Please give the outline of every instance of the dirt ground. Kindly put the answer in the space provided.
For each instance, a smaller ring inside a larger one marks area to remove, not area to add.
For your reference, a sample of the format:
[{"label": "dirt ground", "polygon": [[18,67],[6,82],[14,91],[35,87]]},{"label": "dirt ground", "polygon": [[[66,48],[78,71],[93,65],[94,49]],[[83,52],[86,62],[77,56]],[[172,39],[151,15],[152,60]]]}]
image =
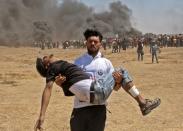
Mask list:
[{"label": "dirt ground", "polygon": [[[122,65],[127,68],[131,75],[133,76],[134,82],[141,92],[146,98],[151,98],[160,97],[162,101],[161,105],[147,116],[143,117],[136,102],[122,89],[117,92],[113,92],[111,97],[109,98],[107,107],[111,113],[107,112],[107,119],[105,131],[183,131],[183,56],[183,48],[163,48],[161,53],[159,56],[159,64],[151,64],[151,56],[147,47],[145,50],[144,62],[137,61],[136,49],[130,49],[125,52],[121,50],[121,53],[111,53],[111,50],[102,51],[106,58],[110,59],[115,67]],[[34,125],[39,115],[41,96],[46,81],[38,75],[35,68],[35,62],[39,49],[35,48],[11,48],[0,46],[0,131],[33,131]],[[61,90],[58,86],[54,85],[52,96],[46,115],[44,126],[45,131],[70,131],[69,124],[70,114],[72,110],[73,102],[73,97],[64,97],[64,96]],[[74,59],[86,51],[85,49],[69,49],[65,50],[61,49],[42,50],[43,54],[53,53],[59,58],[73,62]]]}]

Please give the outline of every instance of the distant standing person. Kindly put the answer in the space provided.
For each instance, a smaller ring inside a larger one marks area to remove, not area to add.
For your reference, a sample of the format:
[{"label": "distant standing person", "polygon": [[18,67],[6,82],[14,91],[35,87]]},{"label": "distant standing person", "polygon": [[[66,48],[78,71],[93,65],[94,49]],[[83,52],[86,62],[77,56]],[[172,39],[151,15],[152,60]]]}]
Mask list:
[{"label": "distant standing person", "polygon": [[141,61],[139,60],[143,61],[144,50],[143,49],[143,42],[141,41],[138,42],[137,51],[138,57],[138,61]]},{"label": "distant standing person", "polygon": [[160,54],[161,51],[159,47],[155,41],[153,41],[150,48],[150,51],[152,55],[152,63],[154,63],[154,58],[156,58],[156,63],[159,63],[157,53],[158,50]]}]

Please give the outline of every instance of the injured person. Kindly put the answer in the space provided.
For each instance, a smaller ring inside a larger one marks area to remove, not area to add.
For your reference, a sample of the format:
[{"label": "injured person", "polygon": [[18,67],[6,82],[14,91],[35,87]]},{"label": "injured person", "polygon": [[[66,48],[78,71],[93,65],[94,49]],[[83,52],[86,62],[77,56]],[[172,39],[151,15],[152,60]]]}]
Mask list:
[{"label": "injured person", "polygon": [[[60,60],[56,58],[52,55],[48,56],[44,56],[43,58],[37,58],[36,65],[37,70],[40,74],[42,76],[46,78],[46,85],[52,86],[55,80],[56,76],[58,76],[61,74],[66,78],[63,83],[58,85],[62,87],[65,96],[72,96],[74,95],[80,99],[80,101],[86,101],[95,104],[99,104],[103,102],[108,98],[112,91],[115,85],[115,81],[112,75],[113,71],[114,70],[108,70],[104,76],[103,74],[103,79],[99,79],[98,81],[94,81],[89,75],[77,66],[66,61]],[[118,79],[122,79],[122,76],[121,78]]]},{"label": "injured person", "polygon": [[[105,102],[108,98],[112,92],[113,90],[117,90],[121,87],[131,95],[139,104],[142,114],[145,115],[149,113],[153,109],[159,106],[160,102],[161,102],[159,98],[153,99],[155,100],[144,99],[140,94],[138,90],[135,86],[132,81],[132,78],[129,76],[128,71],[122,68],[115,70],[114,69],[111,63],[108,59],[101,57],[103,58],[98,58],[96,59],[94,64],[98,65],[98,72],[92,72],[91,66],[91,71],[85,72],[84,70],[77,66],[73,64],[66,61],[60,60],[53,56],[54,55],[48,55],[50,56],[45,56],[42,58],[37,58],[36,65],[37,70],[40,74],[42,76],[46,78],[46,87],[44,88],[52,88],[54,82],[57,81],[56,84],[62,87],[65,96],[71,96],[75,95],[80,101],[85,101],[94,104],[99,104]],[[99,64],[102,63],[106,63],[106,65],[104,64]],[[96,69],[96,65],[95,66]]]}]

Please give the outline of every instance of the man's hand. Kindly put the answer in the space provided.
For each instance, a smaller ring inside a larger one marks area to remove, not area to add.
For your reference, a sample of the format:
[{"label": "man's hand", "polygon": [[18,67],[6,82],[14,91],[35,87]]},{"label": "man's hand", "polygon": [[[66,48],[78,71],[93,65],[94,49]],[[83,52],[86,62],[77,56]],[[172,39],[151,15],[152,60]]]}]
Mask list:
[{"label": "man's hand", "polygon": [[122,80],[123,78],[121,72],[117,71],[115,71],[114,73],[113,71],[113,76],[115,80],[115,85],[114,90],[117,91],[120,89]]},{"label": "man's hand", "polygon": [[37,130],[42,131],[43,131],[42,125],[43,125],[44,120],[43,116],[42,118],[40,117],[37,121],[35,127],[34,126],[34,131],[39,131]]},{"label": "man's hand", "polygon": [[55,78],[55,83],[59,86],[60,86],[66,81],[66,77],[61,75],[60,73],[58,77],[57,75]]},{"label": "man's hand", "polygon": [[116,71],[114,73],[113,71],[113,76],[115,80],[116,83],[121,83],[121,82],[123,78],[123,77],[121,73],[122,72]]}]

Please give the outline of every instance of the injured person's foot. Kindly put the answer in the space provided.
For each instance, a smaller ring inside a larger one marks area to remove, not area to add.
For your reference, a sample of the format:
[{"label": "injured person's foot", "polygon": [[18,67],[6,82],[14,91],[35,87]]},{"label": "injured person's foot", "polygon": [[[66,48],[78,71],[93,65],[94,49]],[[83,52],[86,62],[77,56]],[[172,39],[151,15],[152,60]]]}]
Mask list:
[{"label": "injured person's foot", "polygon": [[152,110],[159,106],[161,102],[160,98],[157,98],[153,100],[146,99],[146,103],[142,105],[139,105],[142,113],[143,116],[144,114],[144,116],[150,113],[151,111]]}]

